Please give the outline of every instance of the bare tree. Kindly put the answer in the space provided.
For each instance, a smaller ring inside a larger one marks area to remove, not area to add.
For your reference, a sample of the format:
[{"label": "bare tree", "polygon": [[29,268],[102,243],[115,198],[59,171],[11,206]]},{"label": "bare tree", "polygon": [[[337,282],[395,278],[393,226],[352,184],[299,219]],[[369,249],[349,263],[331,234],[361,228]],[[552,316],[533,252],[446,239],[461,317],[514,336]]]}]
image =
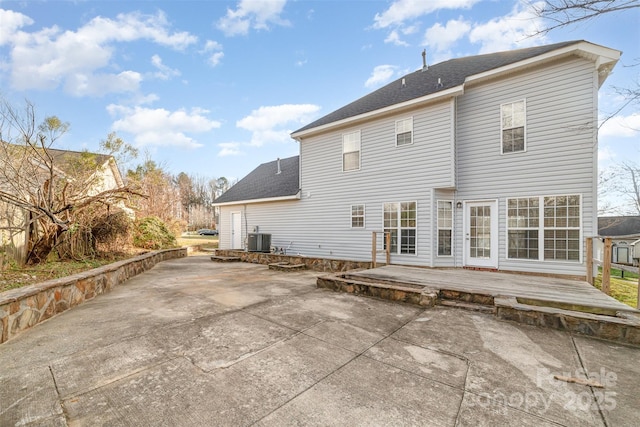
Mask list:
[{"label": "bare tree", "polygon": [[605,14],[626,11],[640,7],[640,1],[636,0],[547,0],[540,3],[533,3],[532,6],[538,16],[550,22],[550,25],[540,31],[540,33],[547,33],[553,30],[593,19]]},{"label": "bare tree", "polygon": [[22,109],[18,109],[3,99],[0,103],[0,203],[12,214],[0,222],[0,227],[8,230],[12,238],[18,234],[26,233],[26,246],[19,260],[33,265],[44,261],[59,241],[60,237],[74,227],[77,216],[85,210],[98,205],[112,205],[136,193],[127,186],[102,190],[100,183],[101,175],[96,172],[99,167],[97,155],[85,152],[70,157],[67,152],[52,147],[58,139],[68,131],[70,125],[54,116],[47,117],[38,126],[35,106],[27,101]]}]

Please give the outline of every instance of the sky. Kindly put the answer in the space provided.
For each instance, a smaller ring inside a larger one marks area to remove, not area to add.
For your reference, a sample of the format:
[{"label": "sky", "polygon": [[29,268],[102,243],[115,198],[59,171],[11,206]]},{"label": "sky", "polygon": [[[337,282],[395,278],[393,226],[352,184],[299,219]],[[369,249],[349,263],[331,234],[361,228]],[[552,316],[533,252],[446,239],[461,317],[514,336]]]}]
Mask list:
[{"label": "sky", "polygon": [[[345,1],[267,0],[211,1],[0,1],[0,96],[17,106],[26,99],[35,104],[40,118],[53,115],[71,124],[69,132],[55,144],[60,149],[98,151],[100,142],[113,132],[142,151],[141,157],[130,168],[148,156],[174,175],[181,172],[212,178],[240,179],[261,163],[297,155],[299,146],[288,134],[312,121],[422,66],[421,50],[426,49],[428,64],[465,56],[580,39],[623,51],[622,58],[599,92],[599,107],[602,118],[619,109],[623,102],[615,87],[639,87],[640,65],[640,8],[600,18],[542,35],[531,36],[546,25],[532,12],[536,1],[498,0],[349,0]],[[640,104],[632,104],[604,124],[600,131],[599,160],[601,169],[624,160],[640,161]]]}]

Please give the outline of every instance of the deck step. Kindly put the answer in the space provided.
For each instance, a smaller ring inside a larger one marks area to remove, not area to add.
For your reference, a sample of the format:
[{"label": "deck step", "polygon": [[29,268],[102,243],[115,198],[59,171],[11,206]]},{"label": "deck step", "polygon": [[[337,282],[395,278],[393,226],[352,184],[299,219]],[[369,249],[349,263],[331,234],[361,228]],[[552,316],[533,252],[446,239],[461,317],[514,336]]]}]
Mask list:
[{"label": "deck step", "polygon": [[280,262],[276,263],[272,263],[268,265],[269,270],[284,271],[292,271],[305,270],[307,269],[306,264],[302,263],[303,264],[291,264],[287,262]]},{"label": "deck step", "polygon": [[211,256],[211,260],[215,262],[240,262],[242,258],[231,256],[232,257],[224,256],[219,256],[213,255],[215,256]]},{"label": "deck step", "polygon": [[490,314],[494,314],[496,311],[495,307],[482,304],[473,303],[454,300],[440,300],[439,305],[455,308],[460,308],[465,310],[478,312]]}]

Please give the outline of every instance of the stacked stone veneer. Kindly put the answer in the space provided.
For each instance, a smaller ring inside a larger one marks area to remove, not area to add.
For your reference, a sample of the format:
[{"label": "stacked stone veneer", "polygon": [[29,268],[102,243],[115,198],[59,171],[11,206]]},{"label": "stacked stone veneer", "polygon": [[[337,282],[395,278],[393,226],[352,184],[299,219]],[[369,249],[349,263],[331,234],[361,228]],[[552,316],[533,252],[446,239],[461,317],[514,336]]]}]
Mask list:
[{"label": "stacked stone veneer", "polygon": [[367,269],[371,268],[371,262],[365,261],[358,261],[342,260],[301,256],[284,255],[271,253],[249,252],[238,250],[225,250],[217,249],[215,255],[225,257],[239,257],[242,262],[261,264],[287,263],[293,265],[304,264],[308,270],[327,272],[340,272],[357,269]]},{"label": "stacked stone veneer", "polygon": [[151,268],[160,261],[184,257],[187,255],[187,248],[179,248],[153,252],[66,277],[52,280],[0,293],[0,343],[4,342],[25,330],[55,315],[93,298],[97,295],[105,293],[126,280]]}]

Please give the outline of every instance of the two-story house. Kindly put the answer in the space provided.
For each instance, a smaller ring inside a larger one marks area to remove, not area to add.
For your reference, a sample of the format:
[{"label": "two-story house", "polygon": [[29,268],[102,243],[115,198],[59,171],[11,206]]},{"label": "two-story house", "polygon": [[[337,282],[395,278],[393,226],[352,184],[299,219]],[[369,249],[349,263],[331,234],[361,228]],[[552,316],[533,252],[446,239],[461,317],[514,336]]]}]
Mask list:
[{"label": "two-story house", "polygon": [[584,275],[584,237],[597,235],[597,214],[598,90],[620,57],[619,51],[581,40],[509,51],[454,59],[421,68],[291,133],[299,143],[301,155],[261,165],[219,198],[221,249],[245,249],[248,232],[271,233],[271,245],[286,249],[289,254],[364,261],[371,258],[372,231],[391,233],[391,263],[433,267],[465,267],[564,275]]}]

